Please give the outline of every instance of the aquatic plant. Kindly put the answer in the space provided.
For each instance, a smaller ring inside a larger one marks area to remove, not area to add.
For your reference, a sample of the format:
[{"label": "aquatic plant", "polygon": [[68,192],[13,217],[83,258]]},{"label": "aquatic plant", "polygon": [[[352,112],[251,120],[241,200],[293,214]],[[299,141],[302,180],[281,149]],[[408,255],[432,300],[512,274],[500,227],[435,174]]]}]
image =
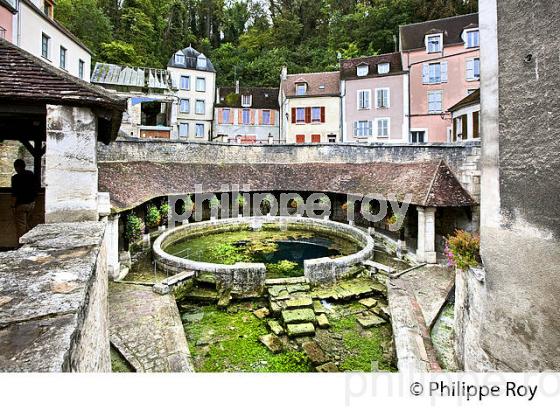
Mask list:
[{"label": "aquatic plant", "polygon": [[234,264],[238,262],[242,262],[247,261],[246,255],[238,248],[232,244],[228,243],[218,243],[212,247],[211,251],[216,259],[220,261],[220,263],[227,264]]},{"label": "aquatic plant", "polygon": [[298,268],[298,264],[292,261],[287,260],[283,260],[276,263],[270,264],[267,265],[268,278],[286,277],[297,276],[303,275],[303,270]]},{"label": "aquatic plant", "polygon": [[154,228],[159,226],[161,219],[160,211],[159,210],[156,206],[152,205],[150,205],[147,210],[146,217],[145,215],[146,225],[150,228]]},{"label": "aquatic plant", "polygon": [[446,239],[446,243],[444,252],[448,260],[448,266],[452,266],[462,270],[466,270],[471,267],[479,266],[481,261],[480,256],[480,238],[476,235],[470,233],[463,230],[456,230],[453,235],[448,236]]},{"label": "aquatic plant", "polygon": [[137,216],[133,213],[127,216],[125,231],[125,235],[126,239],[130,242],[134,242],[139,241],[142,237],[145,227],[143,221]]}]

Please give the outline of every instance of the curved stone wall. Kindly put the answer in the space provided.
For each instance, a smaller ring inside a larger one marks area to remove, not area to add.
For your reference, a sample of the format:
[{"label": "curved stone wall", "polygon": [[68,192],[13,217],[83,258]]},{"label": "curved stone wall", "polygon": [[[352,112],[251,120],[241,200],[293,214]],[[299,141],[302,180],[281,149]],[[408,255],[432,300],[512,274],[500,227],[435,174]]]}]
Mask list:
[{"label": "curved stone wall", "polygon": [[184,225],[166,232],[155,241],[153,247],[154,257],[158,267],[164,270],[175,273],[187,270],[210,272],[215,273],[219,289],[230,289],[233,296],[246,297],[259,295],[263,292],[266,275],[266,266],[261,263],[237,263],[233,265],[218,264],[196,261],[178,257],[169,254],[164,251],[166,247],[180,240],[190,237],[198,236],[202,233],[218,233],[232,230],[249,229],[260,229],[263,225],[270,224],[290,228],[309,230],[336,236],[358,243],[363,249],[354,254],[334,259],[326,258],[304,261],[304,274],[312,284],[320,284],[333,282],[342,277],[349,268],[371,258],[374,252],[374,241],[369,235],[354,227],[329,220],[324,220],[300,217],[268,217],[256,217],[213,220]]}]

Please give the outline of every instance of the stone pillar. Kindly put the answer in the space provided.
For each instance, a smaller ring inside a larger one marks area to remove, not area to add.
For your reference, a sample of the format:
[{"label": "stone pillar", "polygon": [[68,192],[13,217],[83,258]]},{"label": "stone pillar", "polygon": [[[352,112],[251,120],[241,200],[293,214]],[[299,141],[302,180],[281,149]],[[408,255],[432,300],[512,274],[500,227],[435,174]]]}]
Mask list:
[{"label": "stone pillar", "polygon": [[417,207],[418,217],[418,221],[417,244],[417,250],[416,254],[418,263],[422,263],[426,261],[425,248],[425,226],[426,228],[425,221],[425,209],[422,207]]},{"label": "stone pillar", "polygon": [[437,258],[435,248],[435,216],[436,208],[430,207],[425,209],[425,238],[424,243],[425,261],[428,263],[434,264],[437,262]]},{"label": "stone pillar", "polygon": [[96,117],[89,108],[84,108],[47,105],[47,138],[45,160],[45,179],[46,183],[45,206],[45,223],[95,221],[99,220],[98,209],[98,175],[96,151],[97,124]]},{"label": "stone pillar", "polygon": [[107,259],[108,271],[109,277],[114,280],[119,278],[120,274],[119,251],[119,245],[118,241],[119,237],[119,221],[120,213],[115,215],[111,215],[107,217],[106,239],[107,247]]}]

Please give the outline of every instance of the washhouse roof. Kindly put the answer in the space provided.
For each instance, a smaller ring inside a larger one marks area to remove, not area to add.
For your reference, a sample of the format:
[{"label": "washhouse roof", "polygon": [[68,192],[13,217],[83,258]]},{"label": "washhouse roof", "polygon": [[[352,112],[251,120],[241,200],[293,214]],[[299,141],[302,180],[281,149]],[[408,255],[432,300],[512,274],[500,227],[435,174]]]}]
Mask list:
[{"label": "washhouse roof", "polygon": [[135,207],[154,198],[174,194],[194,193],[196,184],[201,184],[204,192],[219,192],[224,184],[242,186],[247,183],[253,192],[326,192],[342,194],[352,193],[365,195],[377,193],[385,195],[394,194],[400,200],[408,193],[412,194],[411,204],[420,206],[449,207],[471,206],[477,204],[461,185],[449,168],[442,160],[410,163],[390,163],[382,162],[363,164],[331,164],[317,163],[295,164],[207,164],[144,162],[113,162],[99,163],[99,192],[110,192],[113,209],[117,212]]},{"label": "washhouse roof", "polygon": [[91,83],[110,85],[144,88],[165,89],[170,89],[172,86],[171,74],[166,70],[153,68],[135,67],[121,66],[113,64],[103,63],[96,63],[91,78]]}]

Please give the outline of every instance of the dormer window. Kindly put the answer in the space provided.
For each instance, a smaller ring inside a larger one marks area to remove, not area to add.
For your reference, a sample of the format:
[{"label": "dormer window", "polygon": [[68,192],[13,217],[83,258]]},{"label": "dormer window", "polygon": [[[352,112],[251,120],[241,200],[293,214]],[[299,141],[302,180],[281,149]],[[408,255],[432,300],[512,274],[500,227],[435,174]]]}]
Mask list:
[{"label": "dormer window", "polygon": [[242,107],[250,107],[252,104],[252,95],[242,95],[241,98],[241,103]]},{"label": "dormer window", "polygon": [[362,64],[357,67],[357,76],[359,77],[363,77],[368,75],[369,73],[369,66],[366,64]]},{"label": "dormer window", "polygon": [[202,54],[201,53],[197,59],[197,68],[202,69],[206,69],[207,65],[207,58]]},{"label": "dormer window", "polygon": [[468,48],[476,48],[480,46],[479,37],[479,33],[478,29],[475,29],[471,30],[466,30],[464,35],[465,47]]},{"label": "dormer window", "polygon": [[377,69],[378,67],[378,74],[385,74],[389,73],[390,69],[390,63],[379,63]]},{"label": "dormer window", "polygon": [[301,96],[305,95],[307,90],[307,84],[305,83],[297,83],[296,86],[296,95]]},{"label": "dormer window", "polygon": [[182,54],[175,54],[174,60],[176,65],[184,65],[185,63],[185,56]]},{"label": "dormer window", "polygon": [[43,4],[43,10],[44,14],[51,18],[55,17],[54,16],[54,7],[52,1],[46,0],[45,0]]},{"label": "dormer window", "polygon": [[443,41],[443,34],[435,34],[433,35],[427,35],[426,38],[426,48],[428,53],[437,53],[442,51]]}]

